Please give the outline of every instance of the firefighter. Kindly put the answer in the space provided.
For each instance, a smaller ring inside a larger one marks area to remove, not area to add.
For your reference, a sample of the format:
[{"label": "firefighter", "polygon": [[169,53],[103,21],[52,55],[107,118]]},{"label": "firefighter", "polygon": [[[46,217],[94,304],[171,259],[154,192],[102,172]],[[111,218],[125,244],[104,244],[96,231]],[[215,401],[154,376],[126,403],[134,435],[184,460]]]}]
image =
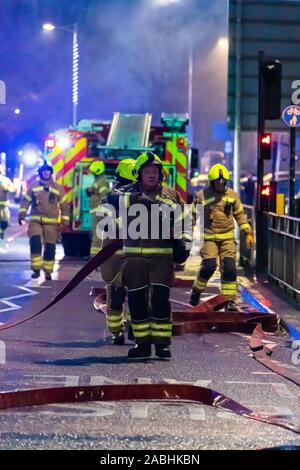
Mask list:
[{"label": "firefighter", "polygon": [[4,173],[4,167],[0,163],[0,238],[4,240],[4,233],[8,226],[10,219],[10,213],[8,205],[9,204],[8,199],[8,193],[13,191],[13,186],[9,178],[6,177]]},{"label": "firefighter", "polygon": [[[21,203],[18,216],[18,221],[21,226],[24,221],[25,215],[31,205],[30,219],[28,229],[28,234],[30,243],[31,261],[31,267],[33,271],[32,278],[38,278],[40,274],[40,269],[44,270],[46,280],[51,280],[51,274],[53,271],[55,259],[55,247],[59,234],[59,230],[68,225],[70,220],[69,213],[69,207],[66,201],[66,196],[63,189],[60,185],[53,181],[53,169],[45,162],[38,170],[38,180],[32,185],[29,188]],[[43,257],[42,256],[42,244],[44,244]]]},{"label": "firefighter", "polygon": [[243,210],[243,206],[239,198],[238,194],[228,187],[229,173],[226,167],[220,164],[212,165],[208,175],[210,183],[209,187],[196,193],[194,203],[204,206],[204,243],[200,252],[202,259],[201,265],[191,293],[190,301],[191,305],[195,306],[199,303],[200,297],[207,285],[217,266],[217,257],[220,261],[222,294],[226,296],[228,300],[225,310],[232,311],[236,310],[235,301],[237,293],[236,246],[234,231],[234,218],[238,224],[241,231],[246,236],[246,244],[249,249],[253,246],[253,238],[252,229]]},{"label": "firefighter", "polygon": [[[161,358],[171,358],[170,344],[172,332],[171,309],[169,297],[174,275],[173,252],[173,236],[163,237],[161,230],[155,238],[152,230],[158,220],[164,217],[166,207],[170,208],[179,207],[182,212],[183,204],[178,193],[174,190],[166,186],[162,186],[163,174],[162,161],[153,153],[148,151],[143,153],[137,158],[134,169],[137,182],[125,187],[123,200],[128,209],[128,232],[123,239],[123,248],[125,260],[122,268],[123,280],[128,292],[128,300],[133,332],[136,343],[134,348],[129,349],[128,354],[130,358],[150,357],[152,353],[150,345],[155,344],[155,354]],[[140,209],[142,207],[147,218],[146,236],[131,234],[130,223],[136,221],[136,216],[130,215],[130,210],[136,203]],[[176,243],[176,261],[182,262],[188,257],[189,251],[183,238]],[[152,209],[155,204],[158,211],[155,216],[151,217]]]},{"label": "firefighter", "polygon": [[[126,296],[126,288],[122,285],[115,287],[112,283],[120,271],[123,263],[123,250],[120,249],[109,259],[101,265],[100,270],[102,278],[106,283],[107,303],[107,326],[109,331],[112,335],[112,343],[116,345],[123,345],[125,341],[124,332],[123,306]],[[112,192],[117,194],[121,188],[135,181],[135,177],[133,175],[135,160],[131,159],[123,159],[118,165],[116,169],[116,175],[114,187],[112,188]],[[104,216],[110,217],[111,215],[107,206],[106,205],[107,200],[103,200],[103,203],[99,210],[100,214]],[[109,244],[113,242],[112,238],[103,238],[101,244],[101,248],[105,247]],[[133,339],[130,333],[129,335],[129,339]],[[118,218],[117,223],[121,221]],[[131,326],[129,331],[131,334]]]},{"label": "firefighter", "polygon": [[89,167],[89,171],[93,174],[95,178],[93,186],[87,188],[86,192],[91,198],[91,210],[90,212],[93,216],[93,226],[91,247],[90,252],[91,256],[95,256],[99,252],[101,248],[99,239],[96,233],[97,221],[96,212],[100,205],[104,197],[107,193],[109,189],[108,183],[105,174],[105,165],[103,161],[93,161]]}]

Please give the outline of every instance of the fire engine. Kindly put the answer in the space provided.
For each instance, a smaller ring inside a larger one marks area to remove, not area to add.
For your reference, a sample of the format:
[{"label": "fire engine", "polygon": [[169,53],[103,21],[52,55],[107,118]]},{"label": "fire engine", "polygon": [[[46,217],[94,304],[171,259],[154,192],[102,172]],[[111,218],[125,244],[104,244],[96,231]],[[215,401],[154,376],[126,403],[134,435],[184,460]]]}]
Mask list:
[{"label": "fire engine", "polygon": [[163,113],[161,117],[161,125],[151,125],[152,114],[141,114],[129,114],[115,113],[111,122],[101,122],[85,119],[81,120],[75,128],[61,129],[48,136],[45,142],[45,158],[54,170],[55,180],[64,187],[70,207],[71,220],[69,230],[62,234],[62,242],[66,256],[85,256],[89,255],[90,235],[92,224],[92,216],[90,212],[90,199],[86,193],[86,189],[92,185],[94,177],[88,170],[90,163],[95,160],[101,160],[105,162],[107,179],[112,183],[116,166],[122,158],[136,158],[142,151],[151,150],[157,154],[163,161],[165,180],[167,184],[176,189],[185,201],[189,199],[188,183],[190,179],[192,170],[198,168],[198,150],[190,148],[186,128],[188,121],[188,114],[171,114]]}]

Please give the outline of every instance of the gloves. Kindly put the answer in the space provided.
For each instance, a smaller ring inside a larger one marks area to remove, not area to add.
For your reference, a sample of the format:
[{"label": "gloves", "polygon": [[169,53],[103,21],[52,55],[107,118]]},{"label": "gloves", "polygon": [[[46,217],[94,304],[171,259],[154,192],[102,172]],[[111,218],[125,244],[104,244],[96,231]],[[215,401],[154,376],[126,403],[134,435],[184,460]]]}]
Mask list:
[{"label": "gloves", "polygon": [[180,239],[174,239],[173,242],[173,259],[174,263],[181,264],[185,262],[188,258],[190,254],[190,250],[187,249],[184,240]]},{"label": "gloves", "polygon": [[23,214],[19,214],[18,217],[18,223],[21,227],[23,224],[24,222],[25,224],[25,218]]},{"label": "gloves", "polygon": [[254,239],[252,234],[247,234],[246,237],[246,241],[245,239],[246,244],[246,248],[249,250],[253,247],[254,243]]}]

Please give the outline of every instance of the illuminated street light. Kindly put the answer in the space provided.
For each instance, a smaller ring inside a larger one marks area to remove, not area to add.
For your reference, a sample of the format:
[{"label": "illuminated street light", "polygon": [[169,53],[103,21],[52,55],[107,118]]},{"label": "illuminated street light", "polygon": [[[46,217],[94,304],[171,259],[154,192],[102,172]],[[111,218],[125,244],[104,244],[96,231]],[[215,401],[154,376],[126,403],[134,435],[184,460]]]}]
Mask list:
[{"label": "illuminated street light", "polygon": [[18,115],[22,112],[21,111],[19,108],[15,108],[17,109],[14,109],[14,113],[17,115]]},{"label": "illuminated street light", "polygon": [[79,95],[78,89],[79,73],[79,62],[78,39],[78,25],[76,22],[72,27],[72,29],[68,27],[61,26],[57,26],[51,23],[46,23],[42,26],[45,31],[52,31],[55,29],[60,29],[72,33],[73,37],[73,50],[72,55],[73,59],[72,72],[72,93],[73,113],[73,117],[72,121],[74,127],[76,127],[77,119],[78,95]]},{"label": "illuminated street light", "polygon": [[46,23],[43,25],[43,29],[46,31],[51,31],[55,29],[55,25],[54,25],[51,23]]},{"label": "illuminated street light", "polygon": [[38,166],[40,162],[41,158],[41,152],[38,147],[34,144],[27,143],[23,148],[18,151],[18,155],[20,159],[20,162],[27,168],[33,168]]},{"label": "illuminated street light", "polygon": [[226,48],[228,48],[229,43],[228,38],[224,37],[220,37],[222,38],[219,38],[218,42],[218,46],[225,49]]}]

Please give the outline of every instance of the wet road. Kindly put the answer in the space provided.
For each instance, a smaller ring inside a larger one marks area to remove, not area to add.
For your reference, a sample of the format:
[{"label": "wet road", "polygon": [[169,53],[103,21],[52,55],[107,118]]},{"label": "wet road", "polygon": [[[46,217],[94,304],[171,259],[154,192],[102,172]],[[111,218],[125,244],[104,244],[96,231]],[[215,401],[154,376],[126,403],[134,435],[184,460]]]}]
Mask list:
[{"label": "wet road", "polygon": [[[255,411],[278,415],[300,426],[300,388],[268,370],[253,359],[249,347],[249,336],[242,334],[218,333],[174,337],[172,341],[172,359],[167,361],[154,358],[134,361],[127,358],[127,352],[130,342],[123,346],[111,346],[104,316],[93,309],[92,299],[88,294],[92,285],[99,281],[99,275],[95,273],[55,307],[36,318],[12,329],[0,333],[0,369],[1,391],[8,390],[82,385],[148,383],[189,383],[214,389],[236,400]],[[206,406],[192,403],[149,402],[109,403],[94,402],[83,404],[62,404],[0,410],[0,449],[212,449],[255,449],[287,444],[300,446],[300,435],[274,426],[257,422]],[[0,246],[1,273],[0,286],[0,322],[35,312],[49,301],[58,292],[83,264],[81,260],[62,260],[62,251],[58,250],[57,271],[52,282],[45,282],[42,277],[37,281],[31,281],[28,258],[28,239],[21,235],[19,227],[11,227],[9,236],[16,236],[13,240]],[[278,344],[274,350],[274,357],[291,365],[291,351],[285,347],[286,337],[270,335],[267,340]],[[187,298],[188,289],[173,289],[172,296],[183,300]],[[290,316],[293,308],[284,303]],[[209,294],[217,292],[216,287],[211,286]],[[194,269],[195,262],[191,258],[190,271]]]}]

